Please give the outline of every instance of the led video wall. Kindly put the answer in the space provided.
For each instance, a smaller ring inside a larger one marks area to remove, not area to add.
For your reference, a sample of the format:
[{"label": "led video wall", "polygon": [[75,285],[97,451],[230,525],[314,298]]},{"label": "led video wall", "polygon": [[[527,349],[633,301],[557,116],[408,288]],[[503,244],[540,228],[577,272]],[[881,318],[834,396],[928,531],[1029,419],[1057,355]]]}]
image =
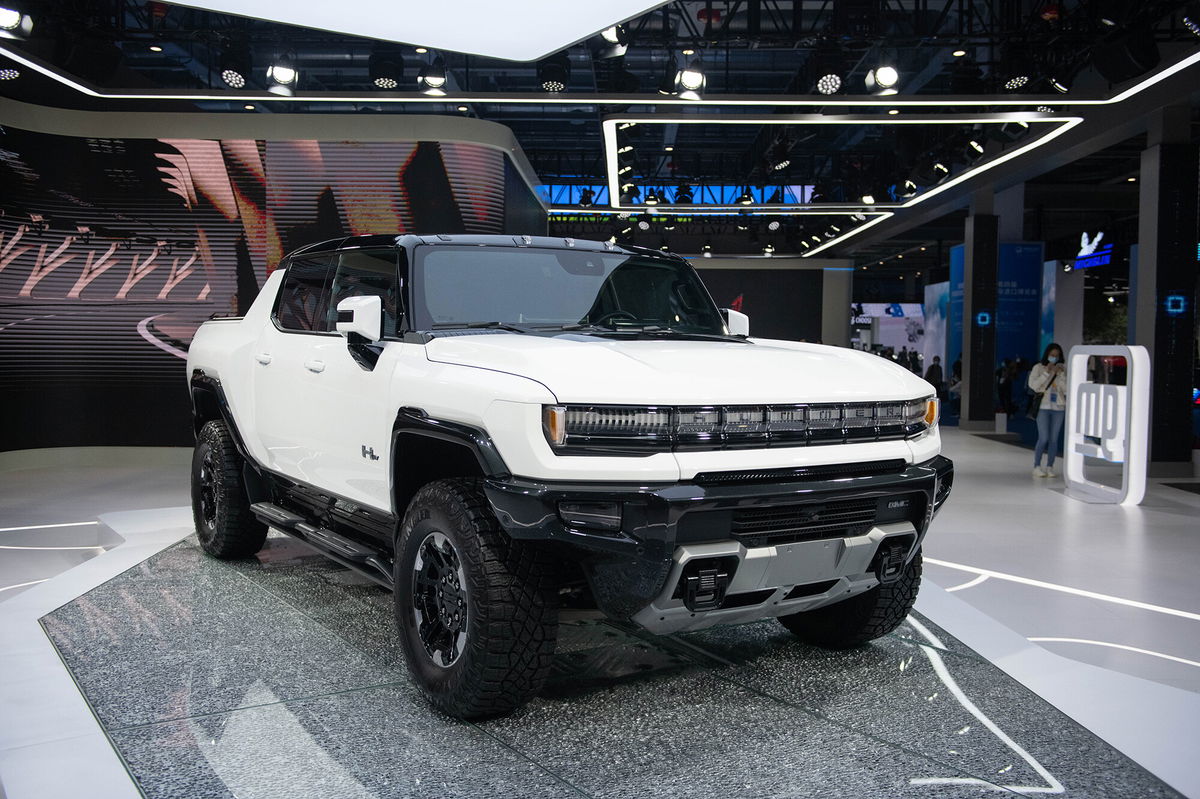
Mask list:
[{"label": "led video wall", "polygon": [[379,142],[290,140],[104,139],[33,133],[6,126],[0,129],[0,395],[6,412],[0,415],[0,451],[41,446],[117,444],[191,444],[184,357],[195,328],[206,318],[243,312],[284,254],[303,245],[340,236],[378,233],[545,233],[545,213],[503,151],[475,143],[419,141]]}]

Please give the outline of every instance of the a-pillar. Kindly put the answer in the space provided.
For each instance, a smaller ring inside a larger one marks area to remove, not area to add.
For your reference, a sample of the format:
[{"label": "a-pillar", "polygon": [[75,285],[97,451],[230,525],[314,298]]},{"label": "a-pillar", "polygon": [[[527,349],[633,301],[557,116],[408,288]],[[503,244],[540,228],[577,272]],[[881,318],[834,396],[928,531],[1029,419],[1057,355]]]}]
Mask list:
[{"label": "a-pillar", "polygon": [[1149,476],[1191,476],[1191,397],[1196,320],[1197,264],[1197,205],[1198,149],[1190,140],[1190,107],[1172,106],[1159,109],[1150,120],[1146,148],[1141,155],[1138,248],[1137,262],[1130,275],[1129,334],[1131,343],[1147,347],[1151,363],[1151,383]]},{"label": "a-pillar", "polygon": [[999,247],[999,218],[994,212],[994,195],[989,187],[973,195],[964,230],[962,381],[960,426],[966,429],[990,429],[994,424],[994,383],[996,330],[995,321]]}]

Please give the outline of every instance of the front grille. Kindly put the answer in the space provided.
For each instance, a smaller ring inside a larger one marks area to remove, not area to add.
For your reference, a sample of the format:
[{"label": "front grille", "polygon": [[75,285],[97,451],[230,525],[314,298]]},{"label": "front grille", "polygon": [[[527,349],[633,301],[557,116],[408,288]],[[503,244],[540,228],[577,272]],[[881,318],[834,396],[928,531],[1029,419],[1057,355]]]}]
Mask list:
[{"label": "front grille", "polygon": [[714,485],[768,483],[853,478],[886,474],[900,474],[908,464],[902,459],[889,459],[873,462],[819,465],[767,470],[716,472],[706,472],[697,474],[694,479],[695,483],[702,485]]},{"label": "front grille", "polygon": [[852,537],[866,534],[876,523],[877,499],[856,499],[819,503],[812,503],[737,510],[732,513],[731,533],[747,547],[759,547],[806,541]]}]

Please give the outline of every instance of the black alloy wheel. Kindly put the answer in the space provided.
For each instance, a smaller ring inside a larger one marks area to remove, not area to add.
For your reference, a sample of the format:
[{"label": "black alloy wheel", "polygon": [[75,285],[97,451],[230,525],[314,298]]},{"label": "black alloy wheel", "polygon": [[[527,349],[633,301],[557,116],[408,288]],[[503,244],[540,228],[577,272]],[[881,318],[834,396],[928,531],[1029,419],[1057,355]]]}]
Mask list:
[{"label": "black alloy wheel", "polygon": [[466,579],[458,552],[448,538],[441,532],[430,532],[419,546],[413,567],[413,614],[418,633],[426,651],[433,662],[442,667],[448,667],[458,660],[467,643],[467,627],[468,601]]},{"label": "black alloy wheel", "polygon": [[413,680],[436,708],[459,719],[477,719],[509,713],[537,694],[551,668],[557,635],[557,561],[544,549],[509,537],[500,527],[478,480],[456,478],[433,481],[419,490],[409,504],[398,534],[394,564],[394,614],[406,663]]},{"label": "black alloy wheel", "polygon": [[256,519],[251,510],[242,477],[245,463],[238,451],[232,435],[223,421],[215,420],[205,423],[198,434],[192,461],[191,486],[193,517],[199,542],[206,553],[222,559],[233,559],[251,556],[261,549],[267,536],[267,527]]}]

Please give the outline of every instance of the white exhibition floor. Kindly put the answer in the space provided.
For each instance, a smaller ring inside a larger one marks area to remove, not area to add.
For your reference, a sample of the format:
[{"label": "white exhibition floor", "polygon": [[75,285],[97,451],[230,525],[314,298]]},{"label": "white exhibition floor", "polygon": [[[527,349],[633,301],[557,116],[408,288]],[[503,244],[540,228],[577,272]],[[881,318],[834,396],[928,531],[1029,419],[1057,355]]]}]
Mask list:
[{"label": "white exhibition floor", "polygon": [[[1200,589],[1194,577],[1200,568],[1200,495],[1155,484],[1140,508],[1090,505],[1065,497],[1061,480],[1033,479],[1028,450],[946,429],[945,452],[956,464],[955,490],[925,544],[927,579],[916,608],[925,618],[1184,795],[1200,797],[1200,777],[1191,764],[1200,735]],[[0,730],[0,797],[136,797],[138,789],[39,620],[191,534],[187,489],[187,450],[130,449],[0,453]]]}]

